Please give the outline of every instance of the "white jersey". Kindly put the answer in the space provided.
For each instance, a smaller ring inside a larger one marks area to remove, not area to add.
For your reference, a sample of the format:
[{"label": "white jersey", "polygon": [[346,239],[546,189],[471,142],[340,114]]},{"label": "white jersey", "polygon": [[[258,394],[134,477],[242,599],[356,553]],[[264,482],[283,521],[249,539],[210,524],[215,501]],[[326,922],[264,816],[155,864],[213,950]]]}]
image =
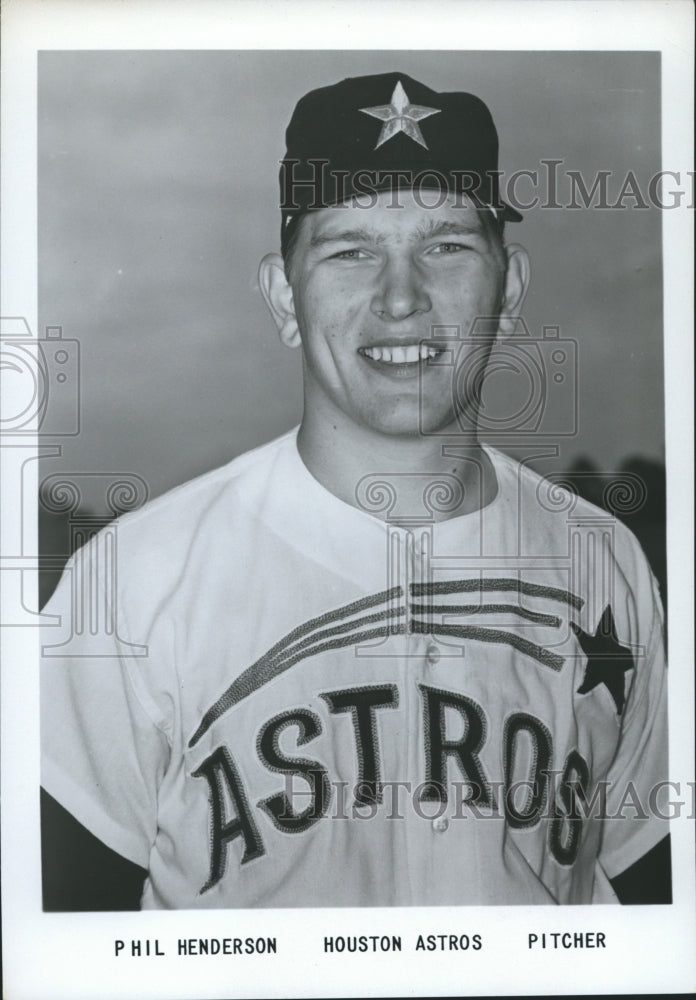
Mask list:
[{"label": "white jersey", "polygon": [[42,712],[44,788],[108,847],[146,869],[143,908],[518,904],[615,902],[608,880],[623,871],[668,833],[649,805],[651,788],[666,777],[666,686],[660,603],[652,575],[633,535],[611,516],[557,488],[499,452],[487,448],[498,482],[497,496],[482,510],[433,524],[422,514],[393,526],[332,496],[310,475],[298,455],[294,432],[172,492],[110,526],[74,556],[46,612],[58,617],[43,636]]}]

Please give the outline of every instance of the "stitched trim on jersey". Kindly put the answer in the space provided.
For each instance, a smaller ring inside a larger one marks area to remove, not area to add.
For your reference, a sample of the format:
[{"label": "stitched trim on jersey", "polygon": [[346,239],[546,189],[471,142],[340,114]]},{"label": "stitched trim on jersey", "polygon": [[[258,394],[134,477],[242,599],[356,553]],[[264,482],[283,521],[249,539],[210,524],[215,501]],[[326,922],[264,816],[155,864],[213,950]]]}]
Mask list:
[{"label": "stitched trim on jersey", "polygon": [[[363,626],[390,618],[402,617],[406,614],[404,606],[388,609],[355,619],[319,631],[291,646],[283,649],[277,656],[272,658],[275,661],[294,655],[298,652],[309,649],[321,640],[334,636],[348,633],[358,626]],[[405,627],[401,622],[391,627],[393,634],[404,633]]]},{"label": "stitched trim on jersey", "polygon": [[[518,712],[511,715],[506,719],[503,730],[504,777],[506,786],[504,803],[507,822],[513,829],[528,829],[538,825],[548,797],[548,777],[546,773],[552,757],[553,742],[550,730],[540,719],[528,713]],[[531,753],[531,781],[540,786],[540,790],[535,793],[534,789],[528,789],[527,800],[521,810],[516,809],[508,799],[508,791],[512,781],[515,763],[517,732],[529,732],[532,744]],[[540,733],[542,740],[536,738]]]},{"label": "stitched trim on jersey", "polygon": [[[399,586],[362,599],[312,619],[290,632],[272,647],[259,659],[239,675],[216,702],[206,711],[198,728],[187,745],[192,748],[218,718],[232,707],[304,658],[330,650],[376,638],[384,638],[395,631],[393,625],[386,625],[376,628],[359,631],[353,631],[364,625],[406,615],[404,606],[388,607],[379,612],[316,632],[318,627],[327,625],[366,609],[403,597],[403,588]],[[324,642],[316,642],[328,636],[336,636],[342,633],[348,633]]]},{"label": "stitched trim on jersey", "polygon": [[[466,802],[488,806],[493,804],[491,787],[486,778],[479,753],[486,740],[488,726],[486,716],[481,706],[472,699],[461,693],[419,684],[423,703],[423,723],[426,736],[424,743],[425,773],[425,786],[421,796],[421,801],[433,801],[448,802],[447,776],[449,756],[459,757],[458,767],[472,789],[472,795]],[[466,721],[466,732],[458,744],[445,739],[445,710],[448,706],[456,710]],[[440,752],[436,761],[433,752],[433,735],[436,731],[433,722],[434,708],[437,708],[437,729],[440,745]],[[462,756],[466,748],[470,773]],[[472,720],[476,720],[480,731],[475,732]],[[473,745],[468,745],[473,735],[474,739]]]},{"label": "stitched trim on jersey", "polygon": [[513,614],[535,623],[559,628],[561,623],[561,619],[553,615],[544,614],[510,604],[455,605],[440,605],[416,604],[412,603],[410,607],[411,613],[415,615],[455,615],[492,614]]},{"label": "stitched trim on jersey", "polygon": [[[269,720],[259,730],[256,740],[256,749],[259,757],[270,771],[282,774],[297,774],[310,784],[313,794],[313,802],[301,813],[293,813],[289,800],[285,794],[277,793],[261,800],[257,804],[268,815],[278,831],[291,834],[306,831],[325,815],[331,802],[332,790],[326,767],[317,761],[303,757],[291,758],[286,756],[280,746],[280,735],[287,728],[295,726],[299,729],[296,743],[298,748],[320,736],[323,730],[320,717],[310,709],[300,708],[280,713]],[[270,732],[271,736],[271,747],[263,747]]]},{"label": "stitched trim on jersey", "polygon": [[[210,802],[210,822],[209,833],[210,855],[210,871],[207,881],[200,890],[201,895],[216,885],[224,876],[228,866],[228,843],[241,837],[244,845],[240,866],[256,860],[266,854],[263,842],[253,817],[242,779],[235,763],[226,747],[221,745],[192,773],[193,777],[205,778],[208,783]],[[225,815],[225,788],[235,804],[236,814],[231,820]]]},{"label": "stitched trim on jersey", "polygon": [[411,623],[411,632],[435,636],[440,635],[489,643],[507,644],[552,670],[559,672],[565,662],[563,657],[513,633],[500,630],[484,628],[477,626],[442,625],[413,619]]},{"label": "stitched trim on jersey", "polygon": [[[257,754],[267,768],[276,773],[284,773],[287,769],[287,765],[295,763],[295,759],[287,758],[280,747],[280,737],[283,731],[293,726],[298,728],[297,748],[302,746],[320,736],[323,730],[320,716],[309,708],[300,707],[295,710],[291,709],[281,712],[267,720],[260,728],[255,741]],[[271,743],[271,753],[274,758],[284,762],[283,766],[272,763],[263,747],[269,732],[272,732]]]},{"label": "stitched trim on jersey", "polygon": [[[350,712],[354,731],[354,739],[358,760],[358,778],[355,788],[355,805],[365,805],[383,802],[383,792],[381,776],[381,751],[378,730],[375,719],[375,710],[382,708],[397,708],[399,703],[399,692],[395,684],[376,686],[363,686],[323,693],[320,696],[325,700],[331,713],[335,715]],[[361,710],[367,708],[367,720],[364,714]],[[366,743],[370,753],[366,755]]]},{"label": "stitched trim on jersey", "polygon": [[577,748],[568,753],[565,761],[559,788],[561,807],[556,807],[555,813],[549,824],[548,842],[551,853],[557,863],[563,867],[570,867],[575,863],[579,851],[584,825],[582,817],[578,815],[575,799],[576,794],[581,794],[585,799],[590,778],[588,765]]},{"label": "stitched trim on jersey", "polygon": [[584,605],[584,600],[571,592],[548,586],[530,583],[514,578],[482,578],[480,579],[466,579],[425,583],[411,583],[410,592],[413,597],[431,596],[443,594],[469,593],[481,590],[509,591],[530,596],[543,597],[565,603],[579,611]]},{"label": "stitched trim on jersey", "polygon": [[311,632],[317,627],[324,626],[369,608],[403,597],[403,588],[400,586],[384,591],[359,600],[309,620],[297,627],[281,639],[268,650],[262,659],[272,658],[292,643]]}]

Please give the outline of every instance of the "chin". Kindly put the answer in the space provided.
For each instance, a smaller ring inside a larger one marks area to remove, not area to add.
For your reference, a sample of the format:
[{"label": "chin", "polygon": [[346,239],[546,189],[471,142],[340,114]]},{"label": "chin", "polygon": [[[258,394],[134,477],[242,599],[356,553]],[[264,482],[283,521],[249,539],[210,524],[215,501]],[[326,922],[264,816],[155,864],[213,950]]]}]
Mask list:
[{"label": "chin", "polygon": [[409,408],[409,412],[399,411],[381,414],[372,414],[363,422],[372,430],[383,435],[401,439],[414,440],[445,433],[449,435],[460,433],[459,425],[451,413],[444,414],[424,413]]}]

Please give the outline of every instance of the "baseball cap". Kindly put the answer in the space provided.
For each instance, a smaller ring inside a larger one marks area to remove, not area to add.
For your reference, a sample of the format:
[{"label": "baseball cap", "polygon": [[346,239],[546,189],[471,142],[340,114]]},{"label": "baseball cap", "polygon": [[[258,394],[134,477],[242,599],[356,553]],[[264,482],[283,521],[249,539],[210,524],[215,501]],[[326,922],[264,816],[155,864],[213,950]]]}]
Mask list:
[{"label": "baseball cap", "polygon": [[394,72],[352,78],[308,92],[297,104],[286,132],[286,152],[280,167],[281,243],[285,250],[295,223],[305,212],[334,205],[353,196],[404,188],[433,188],[470,197],[479,207],[490,209],[501,221],[521,221],[522,215],[499,199],[498,171],[498,135],[489,110],[481,99],[467,92],[437,92],[404,73]]}]

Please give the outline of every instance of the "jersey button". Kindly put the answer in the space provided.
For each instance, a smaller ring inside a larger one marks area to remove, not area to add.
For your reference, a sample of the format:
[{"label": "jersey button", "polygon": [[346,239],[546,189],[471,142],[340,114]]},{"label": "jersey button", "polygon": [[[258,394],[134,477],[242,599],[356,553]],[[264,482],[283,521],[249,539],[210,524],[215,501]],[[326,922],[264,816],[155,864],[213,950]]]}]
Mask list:
[{"label": "jersey button", "polygon": [[434,644],[430,644],[427,649],[426,654],[426,658],[428,663],[432,665],[436,664],[440,658],[440,652],[438,647]]},{"label": "jersey button", "polygon": [[443,816],[438,816],[432,820],[432,827],[435,833],[442,833],[446,832],[449,826],[449,821],[447,817]]}]

